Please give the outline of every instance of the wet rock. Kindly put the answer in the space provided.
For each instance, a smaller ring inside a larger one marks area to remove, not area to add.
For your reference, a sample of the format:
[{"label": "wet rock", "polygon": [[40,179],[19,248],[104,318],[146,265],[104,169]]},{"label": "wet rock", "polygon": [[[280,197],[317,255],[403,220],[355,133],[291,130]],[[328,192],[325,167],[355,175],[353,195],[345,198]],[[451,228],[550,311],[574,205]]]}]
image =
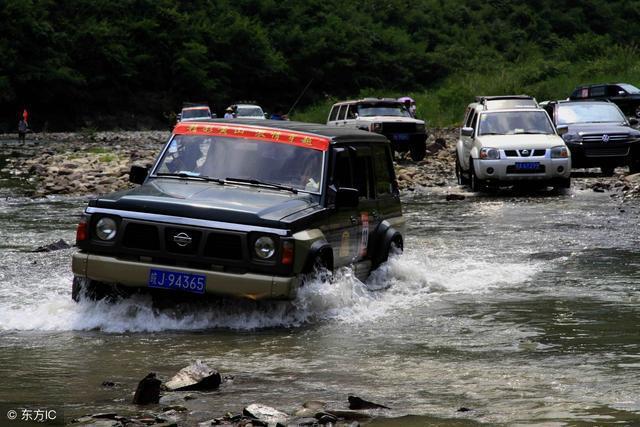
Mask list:
[{"label": "wet rock", "polygon": [[319,421],[315,418],[311,417],[307,417],[303,418],[300,418],[293,420],[293,425],[298,426],[315,426],[317,425]]},{"label": "wet rock", "polygon": [[341,410],[327,410],[326,412],[342,420],[349,421],[358,421],[365,422],[371,420],[372,418],[371,416],[365,413],[355,411]]},{"label": "wet rock", "polygon": [[315,417],[320,424],[334,424],[338,421],[338,417],[327,412],[320,412],[316,414],[315,413]]},{"label": "wet rock", "polygon": [[221,376],[217,371],[208,367],[205,363],[200,360],[196,360],[193,364],[182,369],[165,384],[168,390],[175,391],[200,390],[214,390],[218,388],[221,383]]},{"label": "wet rock", "polygon": [[181,405],[171,405],[173,406],[168,406],[163,408],[162,411],[165,412],[170,411],[181,412],[185,412],[189,410],[185,407]]},{"label": "wet rock", "polygon": [[461,407],[456,411],[459,412],[468,412],[472,410],[466,407]]},{"label": "wet rock", "polygon": [[326,402],[320,401],[308,401],[303,403],[303,408],[306,408],[318,410],[323,408],[326,406]]},{"label": "wet rock", "polygon": [[121,384],[119,383],[108,380],[106,380],[101,383],[102,388],[103,387],[108,388],[116,388],[121,386]]},{"label": "wet rock", "polygon": [[47,245],[41,246],[32,251],[35,252],[49,252],[59,250],[68,249],[72,247],[67,243],[67,242],[62,239],[58,241]]},{"label": "wet rock", "polygon": [[461,194],[449,193],[446,196],[446,200],[449,201],[454,201],[465,200],[466,198],[467,197]]},{"label": "wet rock", "polygon": [[139,383],[134,396],[133,401],[134,404],[144,405],[154,403],[159,403],[159,398],[161,381],[157,379],[155,373],[149,373],[146,377],[142,379]]},{"label": "wet rock", "polygon": [[357,410],[364,409],[390,409],[389,407],[364,400],[359,397],[355,396],[348,396],[349,405],[349,409]]},{"label": "wet rock", "polygon": [[281,423],[286,424],[289,418],[289,415],[283,412],[271,407],[265,405],[259,404],[252,404],[243,409],[243,415],[265,422],[269,424]]}]

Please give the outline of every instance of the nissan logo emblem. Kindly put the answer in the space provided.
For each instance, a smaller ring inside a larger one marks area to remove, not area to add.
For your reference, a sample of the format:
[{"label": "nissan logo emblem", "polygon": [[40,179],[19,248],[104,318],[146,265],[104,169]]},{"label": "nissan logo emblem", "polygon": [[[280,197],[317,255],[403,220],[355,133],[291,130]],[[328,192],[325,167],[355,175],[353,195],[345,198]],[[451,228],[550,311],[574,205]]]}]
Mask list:
[{"label": "nissan logo emblem", "polygon": [[602,141],[604,142],[608,142],[610,138],[611,137],[607,134],[604,134],[602,137]]},{"label": "nissan logo emblem", "polygon": [[525,149],[523,150],[521,150],[521,154],[524,156],[528,156],[529,154],[529,150]]},{"label": "nissan logo emblem", "polygon": [[178,246],[183,247],[184,247],[188,245],[192,242],[192,238],[185,232],[181,232],[173,236],[173,240]]}]

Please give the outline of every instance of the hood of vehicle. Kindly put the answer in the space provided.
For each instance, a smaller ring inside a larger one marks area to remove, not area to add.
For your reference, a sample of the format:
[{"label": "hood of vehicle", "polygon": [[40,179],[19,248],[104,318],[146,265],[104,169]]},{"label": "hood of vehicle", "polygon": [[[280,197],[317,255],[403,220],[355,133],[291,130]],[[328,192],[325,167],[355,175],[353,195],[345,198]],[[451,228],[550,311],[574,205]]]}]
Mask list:
[{"label": "hood of vehicle", "polygon": [[394,116],[369,116],[365,117],[358,117],[356,122],[364,122],[369,123],[374,122],[387,123],[391,122],[406,123],[413,123],[422,124],[426,123],[422,120],[415,119],[410,117]]},{"label": "hood of vehicle", "polygon": [[230,184],[222,185],[215,183],[164,178],[157,178],[133,189],[104,195],[93,201],[90,205],[102,208],[150,213],[260,226],[285,227],[283,219],[304,210],[313,211],[320,208],[317,196],[301,193],[296,194],[286,191],[279,191],[261,187]]},{"label": "hood of vehicle", "polygon": [[640,138],[640,131],[629,126],[616,123],[579,123],[567,125],[569,134],[577,134],[581,136],[589,134],[626,134],[635,138]]},{"label": "hood of vehicle", "polygon": [[476,143],[479,143],[480,148],[487,147],[502,149],[546,149],[561,145],[564,145],[564,141],[558,136],[553,134],[549,135],[533,134],[516,134],[512,135],[486,135],[476,137]]}]

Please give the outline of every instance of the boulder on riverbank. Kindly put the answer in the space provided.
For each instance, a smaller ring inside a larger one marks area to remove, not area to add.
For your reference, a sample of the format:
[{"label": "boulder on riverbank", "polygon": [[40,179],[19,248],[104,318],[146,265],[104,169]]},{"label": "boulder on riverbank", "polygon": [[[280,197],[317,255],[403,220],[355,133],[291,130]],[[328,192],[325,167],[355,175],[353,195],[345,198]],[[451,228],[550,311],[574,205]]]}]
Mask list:
[{"label": "boulder on riverbank", "polygon": [[166,388],[171,391],[213,390],[217,389],[222,382],[220,373],[214,369],[211,368],[205,363],[197,359],[194,363],[182,369],[168,381],[165,384]]}]

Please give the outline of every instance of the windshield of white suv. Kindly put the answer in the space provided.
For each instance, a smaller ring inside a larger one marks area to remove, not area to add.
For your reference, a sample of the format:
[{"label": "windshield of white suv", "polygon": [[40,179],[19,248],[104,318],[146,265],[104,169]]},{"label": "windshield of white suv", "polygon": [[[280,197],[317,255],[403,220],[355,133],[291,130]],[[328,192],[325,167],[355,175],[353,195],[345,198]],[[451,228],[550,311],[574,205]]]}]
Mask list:
[{"label": "windshield of white suv", "polygon": [[257,184],[284,186],[297,190],[320,193],[323,164],[323,151],[312,148],[302,147],[288,144],[244,138],[238,138],[195,135],[176,135],[170,143],[154,173],[161,176],[173,176],[186,179],[206,179],[214,181],[225,180]]},{"label": "windshield of white suv", "polygon": [[240,117],[251,117],[264,116],[263,110],[259,107],[238,107],[237,110],[237,116]]},{"label": "windshield of white suv", "polygon": [[512,112],[489,112],[483,113],[480,117],[479,130],[478,135],[502,135],[525,134],[553,134],[555,133],[546,113],[543,111],[516,111]]},{"label": "windshield of white suv", "polygon": [[390,103],[386,104],[382,103],[365,103],[361,104],[358,104],[357,109],[358,115],[361,117],[388,116],[411,117],[408,111],[400,104]]},{"label": "windshield of white suv", "polygon": [[192,108],[190,109],[183,109],[182,112],[182,116],[181,114],[182,119],[197,118],[208,118],[210,117],[210,113],[208,108]]},{"label": "windshield of white suv", "polygon": [[600,123],[613,122],[620,123],[626,120],[624,116],[614,104],[608,104],[577,103],[573,104],[558,104],[557,121],[558,125],[564,125],[578,123]]},{"label": "windshield of white suv", "polygon": [[621,84],[617,85],[624,89],[627,93],[634,94],[640,94],[640,89],[630,84]]}]

